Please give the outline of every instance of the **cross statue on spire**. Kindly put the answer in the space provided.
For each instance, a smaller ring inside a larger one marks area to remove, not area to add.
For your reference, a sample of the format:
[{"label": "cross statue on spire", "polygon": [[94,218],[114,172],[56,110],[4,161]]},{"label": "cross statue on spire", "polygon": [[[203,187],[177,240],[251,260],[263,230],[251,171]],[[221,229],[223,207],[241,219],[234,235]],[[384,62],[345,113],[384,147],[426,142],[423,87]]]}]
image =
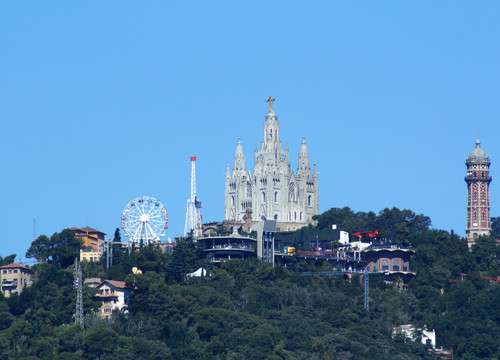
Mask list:
[{"label": "cross statue on spire", "polygon": [[269,113],[274,113],[272,105],[273,105],[273,101],[275,101],[275,99],[270,96],[269,97],[269,98],[265,101],[269,103]]}]

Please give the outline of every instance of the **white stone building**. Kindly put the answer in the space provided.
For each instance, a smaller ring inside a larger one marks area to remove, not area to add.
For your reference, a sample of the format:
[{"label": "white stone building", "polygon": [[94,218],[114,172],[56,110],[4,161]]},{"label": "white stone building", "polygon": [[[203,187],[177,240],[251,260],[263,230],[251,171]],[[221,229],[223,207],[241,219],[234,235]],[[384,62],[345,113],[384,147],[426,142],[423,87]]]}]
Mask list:
[{"label": "white stone building", "polygon": [[264,123],[264,135],[260,150],[255,146],[254,160],[255,164],[253,173],[245,168],[245,159],[241,142],[239,138],[234,159],[234,166],[232,174],[228,162],[225,180],[225,221],[230,224],[246,224],[247,228],[257,221],[266,220],[275,220],[277,224],[277,231],[296,230],[313,222],[313,215],[319,214],[319,203],[318,174],[314,163],[314,171],[311,171],[305,138],[303,138],[298,158],[298,168],[296,173],[290,168],[288,144],[283,151],[280,136],[280,129],[278,119],[273,110],[272,104],[274,100],[270,96],[269,101],[269,111]]},{"label": "white stone building", "polygon": [[125,312],[128,312],[128,307],[130,295],[130,289],[126,288],[126,285],[124,281],[105,280],[96,287],[99,291],[95,298],[99,299],[103,303],[99,311],[99,316],[103,318],[107,318],[111,316],[113,310],[117,310]]}]

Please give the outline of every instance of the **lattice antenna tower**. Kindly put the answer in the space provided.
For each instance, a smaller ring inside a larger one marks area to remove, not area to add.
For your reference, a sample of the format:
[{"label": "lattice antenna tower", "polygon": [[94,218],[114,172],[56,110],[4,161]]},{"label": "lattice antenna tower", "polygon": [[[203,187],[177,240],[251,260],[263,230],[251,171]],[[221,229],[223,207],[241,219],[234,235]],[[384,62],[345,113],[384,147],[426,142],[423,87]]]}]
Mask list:
[{"label": "lattice antenna tower", "polygon": [[83,326],[83,319],[84,315],[83,310],[83,300],[82,289],[83,285],[82,280],[82,272],[81,267],[77,259],[75,259],[74,278],[73,288],[77,291],[76,305],[74,317],[75,317],[75,323]]},{"label": "lattice antenna tower", "polygon": [[188,236],[192,230],[194,238],[201,237],[202,233],[202,218],[201,213],[202,203],[197,199],[196,192],[196,168],[195,170],[196,157],[191,157],[191,193],[190,199],[187,200],[187,207],[185,224],[184,235]]}]

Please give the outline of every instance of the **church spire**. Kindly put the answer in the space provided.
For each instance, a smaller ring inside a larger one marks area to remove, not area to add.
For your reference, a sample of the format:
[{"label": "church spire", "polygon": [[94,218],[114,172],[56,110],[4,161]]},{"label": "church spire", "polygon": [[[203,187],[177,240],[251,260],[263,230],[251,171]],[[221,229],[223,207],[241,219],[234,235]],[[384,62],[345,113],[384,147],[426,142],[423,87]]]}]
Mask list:
[{"label": "church spire", "polygon": [[306,144],[305,137],[303,137],[302,140],[301,148],[299,154],[299,162],[297,174],[301,173],[306,174],[310,174],[309,157]]},{"label": "church spire", "polygon": [[234,166],[236,171],[240,170],[245,171],[245,158],[243,152],[242,144],[240,138],[238,138],[238,142],[235,155],[234,158]]}]

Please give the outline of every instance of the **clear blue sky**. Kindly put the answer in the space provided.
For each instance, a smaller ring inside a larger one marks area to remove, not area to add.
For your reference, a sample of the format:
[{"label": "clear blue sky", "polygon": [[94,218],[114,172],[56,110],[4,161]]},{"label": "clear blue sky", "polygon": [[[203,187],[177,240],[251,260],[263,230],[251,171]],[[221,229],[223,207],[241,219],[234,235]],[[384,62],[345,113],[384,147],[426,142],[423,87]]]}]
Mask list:
[{"label": "clear blue sky", "polygon": [[0,196],[1,257],[14,253],[23,256],[33,239],[33,222],[36,218],[36,235],[56,233],[67,227],[92,226],[112,236],[126,203],[140,194],[156,197],[164,204],[170,216],[169,238],[182,233],[190,187],[190,156],[197,156],[198,197],[203,201],[203,221],[223,221],[224,177],[227,161],[232,165],[238,137],[242,139],[248,169],[253,169],[253,144],[260,143],[269,94],[276,98],[274,109],[281,124],[281,140],[289,144],[292,168],[296,169],[301,140],[305,135],[312,165],[316,161],[320,178],[320,211],[349,205],[354,211],[375,211],[394,206],[430,216],[435,227],[464,235],[466,208],[465,159],[474,146],[477,133],[492,161],[491,208],[493,217],[500,214],[497,204],[500,197],[500,92],[500,1],[438,1],[318,1],[314,2],[166,1],[134,2],[130,1],[24,2],[3,1],[0,5],[0,84],[1,158]]}]

